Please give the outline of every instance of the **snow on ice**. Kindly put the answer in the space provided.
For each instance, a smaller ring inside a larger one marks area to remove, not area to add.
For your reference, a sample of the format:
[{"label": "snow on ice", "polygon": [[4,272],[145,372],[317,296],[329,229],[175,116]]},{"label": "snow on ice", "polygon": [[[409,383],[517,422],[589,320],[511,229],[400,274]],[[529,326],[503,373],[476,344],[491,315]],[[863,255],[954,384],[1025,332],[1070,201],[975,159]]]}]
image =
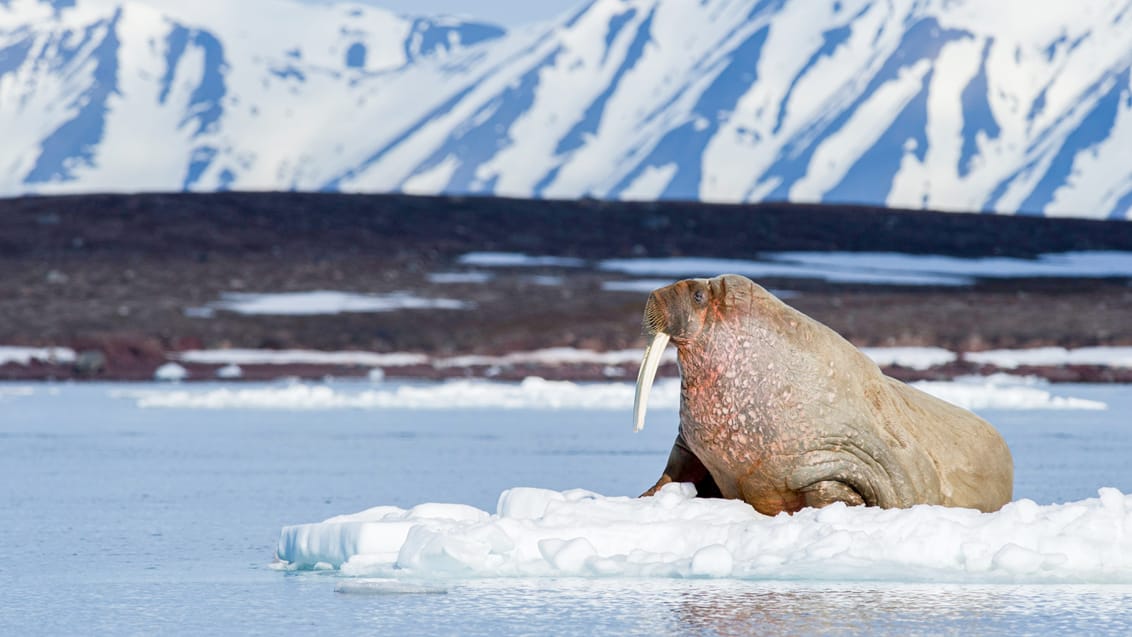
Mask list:
[{"label": "snow on ice", "polygon": [[731,578],[841,581],[906,581],[1016,583],[1132,583],[1132,536],[1124,531],[1132,524],[1132,498],[1113,488],[1100,488],[1098,498],[1043,506],[1024,498],[994,513],[926,505],[900,510],[835,505],[767,518],[738,500],[698,499],[690,484],[670,484],[652,498],[607,497],[584,490],[557,491],[517,487],[501,493],[495,514],[465,505],[426,503],[407,510],[385,505],[316,523],[283,527],[277,546],[278,567],[289,569],[338,569],[342,575],[397,580],[527,576]]}]

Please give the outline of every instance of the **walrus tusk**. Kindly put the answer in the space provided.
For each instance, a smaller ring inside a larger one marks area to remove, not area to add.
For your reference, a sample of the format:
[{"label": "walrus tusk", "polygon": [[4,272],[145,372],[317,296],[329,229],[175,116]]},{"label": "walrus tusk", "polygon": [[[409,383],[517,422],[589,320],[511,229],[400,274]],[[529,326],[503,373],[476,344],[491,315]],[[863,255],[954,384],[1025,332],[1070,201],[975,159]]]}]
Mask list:
[{"label": "walrus tusk", "polygon": [[634,431],[640,431],[643,427],[649,394],[664,350],[669,341],[670,337],[667,333],[657,332],[645,350],[637,380],[634,404]]}]

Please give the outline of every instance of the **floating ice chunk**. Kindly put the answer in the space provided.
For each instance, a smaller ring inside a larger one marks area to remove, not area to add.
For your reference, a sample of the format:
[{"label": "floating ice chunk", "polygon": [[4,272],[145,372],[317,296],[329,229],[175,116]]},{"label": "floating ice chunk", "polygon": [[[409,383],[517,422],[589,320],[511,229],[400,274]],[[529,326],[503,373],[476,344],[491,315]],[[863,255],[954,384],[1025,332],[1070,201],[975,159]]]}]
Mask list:
[{"label": "floating ice chunk", "polygon": [[[650,498],[607,497],[583,490],[559,492],[519,487],[501,494],[496,515],[459,505],[422,504],[410,510],[382,507],[320,523],[284,527],[276,554],[290,568],[309,568],[328,563],[346,575],[392,578],[401,581],[442,581],[449,578],[526,576],[721,577],[761,579],[1051,583],[1132,583],[1132,536],[1125,531],[1132,523],[1132,497],[1110,488],[1100,490],[1099,497],[1065,504],[1039,505],[1029,500],[1014,501],[996,513],[923,505],[901,510],[836,505],[767,518],[737,500],[698,499],[691,484],[670,484]],[[397,590],[397,584],[374,585]]]}]

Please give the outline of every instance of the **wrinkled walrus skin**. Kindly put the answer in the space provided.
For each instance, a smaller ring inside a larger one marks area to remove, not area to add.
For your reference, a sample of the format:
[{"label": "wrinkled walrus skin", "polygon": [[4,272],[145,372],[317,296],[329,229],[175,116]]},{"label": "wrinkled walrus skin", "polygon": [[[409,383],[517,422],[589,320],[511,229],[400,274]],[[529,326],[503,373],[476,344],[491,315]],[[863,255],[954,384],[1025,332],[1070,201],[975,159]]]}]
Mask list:
[{"label": "wrinkled walrus skin", "polygon": [[[765,515],[840,502],[896,509],[923,503],[997,511],[1012,498],[1013,461],[1006,443],[991,425],[974,414],[884,375],[875,363],[831,329],[787,305],[744,276],[724,275],[715,278],[684,280],[652,292],[645,311],[645,329],[652,335],[666,333],[677,347],[682,379],[679,432],[662,477],[644,495],[650,495],[669,482],[694,482],[701,496],[742,499]],[[651,374],[644,389],[646,401]]]}]

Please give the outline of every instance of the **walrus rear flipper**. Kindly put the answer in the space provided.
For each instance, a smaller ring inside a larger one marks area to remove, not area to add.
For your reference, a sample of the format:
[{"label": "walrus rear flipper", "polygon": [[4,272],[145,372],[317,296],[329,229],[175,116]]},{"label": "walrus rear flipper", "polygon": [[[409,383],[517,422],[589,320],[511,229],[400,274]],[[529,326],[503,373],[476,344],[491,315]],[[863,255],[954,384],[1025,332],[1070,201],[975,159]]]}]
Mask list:
[{"label": "walrus rear flipper", "polygon": [[672,449],[665,469],[662,475],[655,485],[643,493],[640,497],[645,497],[653,495],[665,485],[672,482],[692,482],[696,488],[698,497],[709,498],[721,498],[722,494],[714,479],[705,466],[686,445],[681,435],[678,435]]}]

